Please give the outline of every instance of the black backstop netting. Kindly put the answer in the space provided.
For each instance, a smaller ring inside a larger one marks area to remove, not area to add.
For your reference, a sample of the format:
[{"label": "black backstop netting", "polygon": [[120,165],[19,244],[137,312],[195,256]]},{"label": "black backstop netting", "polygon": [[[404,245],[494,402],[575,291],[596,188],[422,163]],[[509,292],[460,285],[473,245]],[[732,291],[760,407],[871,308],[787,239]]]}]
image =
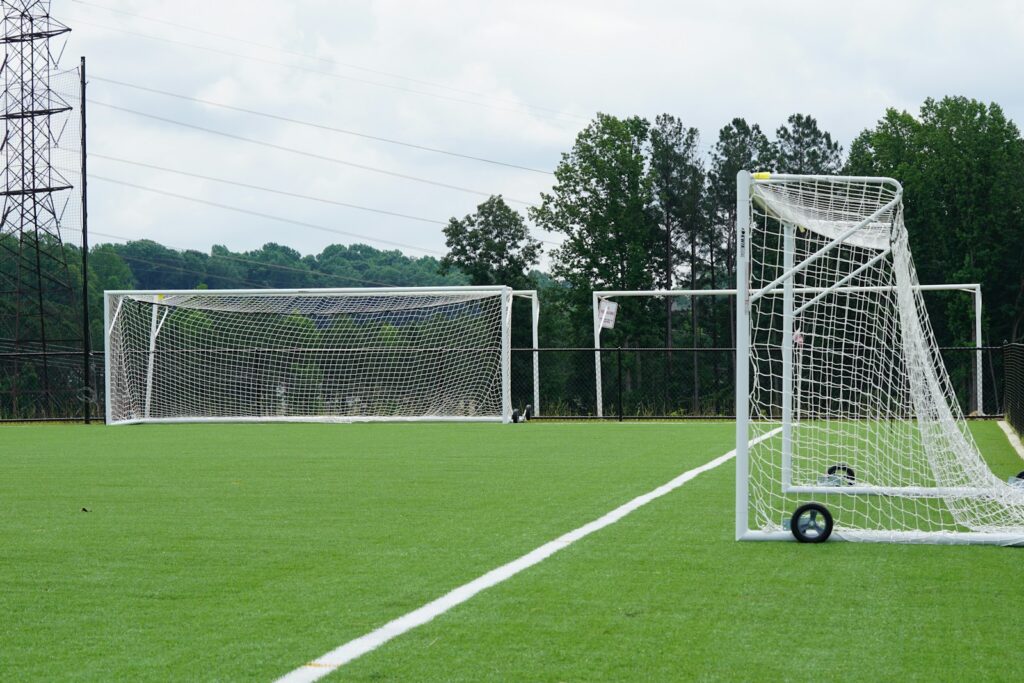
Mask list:
[{"label": "black backstop netting", "polygon": [[1004,409],[1006,420],[1018,434],[1024,436],[1024,344],[1016,343],[1006,345],[1004,352]]}]

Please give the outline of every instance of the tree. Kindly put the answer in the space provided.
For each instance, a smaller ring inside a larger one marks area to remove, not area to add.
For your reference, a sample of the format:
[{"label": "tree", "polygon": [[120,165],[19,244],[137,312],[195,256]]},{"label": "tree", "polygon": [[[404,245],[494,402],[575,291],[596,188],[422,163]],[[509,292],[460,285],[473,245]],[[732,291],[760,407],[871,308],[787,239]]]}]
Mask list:
[{"label": "tree", "polygon": [[[567,326],[577,334],[575,343],[590,345],[590,292],[594,289],[652,289],[657,279],[662,241],[654,206],[654,196],[647,155],[650,141],[650,123],[639,116],[622,119],[600,113],[578,134],[571,152],[565,153],[555,171],[556,182],[550,193],[541,193],[541,205],[529,213],[539,226],[565,236],[562,246],[552,252],[552,275],[563,280],[567,286],[559,291],[559,305],[568,313]],[[630,315],[621,317],[613,332],[623,346],[644,345],[639,338],[650,333],[657,323],[649,302],[630,302]],[[593,375],[591,360],[580,355],[573,369],[576,381],[584,382]],[[640,378],[639,355],[634,361],[636,368],[625,367],[624,386],[628,391],[635,377]]]},{"label": "tree", "polygon": [[[851,147],[847,173],[891,176],[900,180],[904,188],[905,218],[917,269],[922,282],[958,281],[983,283],[988,337],[994,343],[1024,339],[1024,190],[1018,180],[1024,175],[1024,143],[1016,126],[998,106],[962,97],[947,97],[940,100],[926,99],[917,117],[890,108],[876,126],[861,133]],[[969,343],[973,336],[964,302],[949,298],[944,316],[932,316],[940,344]]]},{"label": "tree", "polygon": [[578,135],[571,151],[564,154],[555,172],[556,183],[550,194],[542,193],[540,206],[530,211],[531,216],[542,228],[565,235],[566,239],[553,253],[552,274],[563,278],[589,301],[589,290],[597,288],[650,289],[656,280],[657,264],[650,255],[660,253],[661,241],[652,207],[653,191],[645,153],[649,141],[650,124],[640,117],[621,119],[605,114],[600,114]]},{"label": "tree", "polygon": [[[720,130],[718,139],[711,151],[708,179],[709,248],[712,262],[711,273],[712,288],[731,288],[735,286],[736,175],[743,170],[764,170],[771,167],[775,151],[769,140],[757,124],[748,124],[743,118],[735,118]],[[734,300],[730,297],[726,309],[728,314],[723,326],[728,330],[731,346],[735,346]],[[713,345],[719,346],[717,336],[720,324],[713,327]]]},{"label": "tree", "polygon": [[826,175],[838,173],[842,166],[842,147],[834,141],[829,133],[820,130],[814,117],[797,113],[788,117],[786,125],[780,126],[776,132],[774,172],[798,174]]},{"label": "tree", "polygon": [[451,218],[444,230],[449,253],[440,260],[439,271],[444,276],[458,270],[465,273],[473,286],[504,285],[517,289],[530,289],[529,270],[540,261],[541,243],[531,236],[522,216],[508,205],[499,194],[491,197],[477,207],[476,212],[461,219]]},{"label": "tree", "polygon": [[187,269],[181,252],[168,248],[152,240],[144,239],[111,246],[128,264],[139,287],[143,289],[189,289],[201,282],[204,276],[203,272],[191,272]]},{"label": "tree", "polygon": [[316,279],[310,272],[309,265],[303,261],[301,254],[292,248],[275,243],[266,243],[260,249],[244,253],[244,258],[251,262],[246,264],[248,269],[247,280],[257,286],[268,288],[295,288],[307,286]]},{"label": "tree", "polygon": [[[654,212],[662,233],[661,262],[661,286],[666,289],[674,288],[677,256],[682,249],[688,256],[687,265],[690,289],[696,289],[702,253],[707,245],[705,202],[705,172],[698,148],[700,132],[695,128],[687,128],[675,117],[665,114],[657,117],[651,132],[650,152],[651,184],[655,201]],[[673,299],[667,297],[664,302],[665,316],[665,347],[672,348],[672,313]],[[694,405],[697,403],[699,392],[699,363],[698,352],[694,351],[692,388]],[[697,306],[691,305],[691,332],[694,336],[693,347],[697,348]],[[672,378],[671,353],[666,355],[666,378]]]}]

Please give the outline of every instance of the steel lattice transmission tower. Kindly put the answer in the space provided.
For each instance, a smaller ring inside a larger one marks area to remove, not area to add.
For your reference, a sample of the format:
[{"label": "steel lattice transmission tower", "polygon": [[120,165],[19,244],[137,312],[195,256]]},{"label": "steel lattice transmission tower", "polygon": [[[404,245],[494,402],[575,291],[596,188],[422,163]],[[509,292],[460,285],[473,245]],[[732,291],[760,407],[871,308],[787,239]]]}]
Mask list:
[{"label": "steel lattice transmission tower", "polygon": [[4,56],[0,71],[3,87],[0,114],[4,125],[0,147],[2,211],[0,215],[0,418],[45,418],[78,416],[88,408],[88,343],[85,331],[87,311],[82,294],[87,246],[83,226],[82,162],[81,71],[59,71],[59,52],[52,49],[71,29],[50,16],[50,0],[0,0]]}]

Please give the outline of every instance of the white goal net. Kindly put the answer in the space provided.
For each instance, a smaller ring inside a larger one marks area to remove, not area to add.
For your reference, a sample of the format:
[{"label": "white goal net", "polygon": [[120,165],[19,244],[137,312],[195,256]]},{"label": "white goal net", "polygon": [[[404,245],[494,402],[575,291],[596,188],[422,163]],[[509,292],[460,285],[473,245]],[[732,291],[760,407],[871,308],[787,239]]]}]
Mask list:
[{"label": "white goal net", "polygon": [[509,378],[511,289],[503,287],[454,287],[327,290],[197,290],[170,292],[105,292],[107,395],[107,423],[216,420],[231,421],[507,420],[511,414]]},{"label": "white goal net", "polygon": [[1024,544],[1024,489],[995,476],[981,456],[956,401],[934,339],[910,253],[903,217],[901,185],[892,179],[742,174],[738,177],[737,291],[742,303],[737,308],[738,357],[737,386],[737,538],[754,540],[791,538],[794,510],[810,502],[826,509],[834,521],[834,537],[850,540]]}]

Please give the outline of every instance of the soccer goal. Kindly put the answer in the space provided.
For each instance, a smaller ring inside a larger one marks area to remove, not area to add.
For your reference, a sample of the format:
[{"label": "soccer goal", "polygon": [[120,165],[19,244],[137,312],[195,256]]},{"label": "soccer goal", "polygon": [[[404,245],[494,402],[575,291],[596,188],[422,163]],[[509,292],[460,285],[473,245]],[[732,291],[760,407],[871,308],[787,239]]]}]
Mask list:
[{"label": "soccer goal", "polygon": [[[391,420],[510,421],[512,414],[510,391],[510,331],[513,290],[505,287],[410,288],[268,290],[107,291],[105,297],[107,423],[210,421],[358,421]],[[534,326],[538,317],[537,297],[532,293]]]},{"label": "soccer goal", "polygon": [[831,536],[846,540],[1024,545],[1024,488],[997,478],[984,462],[967,427],[936,346],[912,260],[903,219],[902,186],[893,179],[739,173],[737,183],[737,354],[747,362],[737,364],[737,468],[736,535],[738,539],[822,541]]},{"label": "soccer goal", "polygon": [[[602,331],[614,326],[614,321],[620,316],[629,317],[629,310],[620,311],[618,305],[622,300],[651,299],[686,301],[693,307],[699,300],[728,298],[735,304],[737,289],[662,290],[596,290],[592,292],[593,335],[595,352],[596,415],[603,418],[603,406]],[[983,397],[982,302],[981,285],[976,283],[914,285],[914,289],[927,295],[931,292],[952,292],[970,296],[973,304],[969,309],[973,314],[972,326],[975,350],[972,354],[970,396],[965,396],[972,411],[979,415],[983,415]],[[894,291],[894,286],[880,286],[858,287],[844,286],[835,289],[843,291],[864,293]],[[822,292],[821,287],[811,292],[806,288],[798,288],[797,294],[816,294]]]}]

